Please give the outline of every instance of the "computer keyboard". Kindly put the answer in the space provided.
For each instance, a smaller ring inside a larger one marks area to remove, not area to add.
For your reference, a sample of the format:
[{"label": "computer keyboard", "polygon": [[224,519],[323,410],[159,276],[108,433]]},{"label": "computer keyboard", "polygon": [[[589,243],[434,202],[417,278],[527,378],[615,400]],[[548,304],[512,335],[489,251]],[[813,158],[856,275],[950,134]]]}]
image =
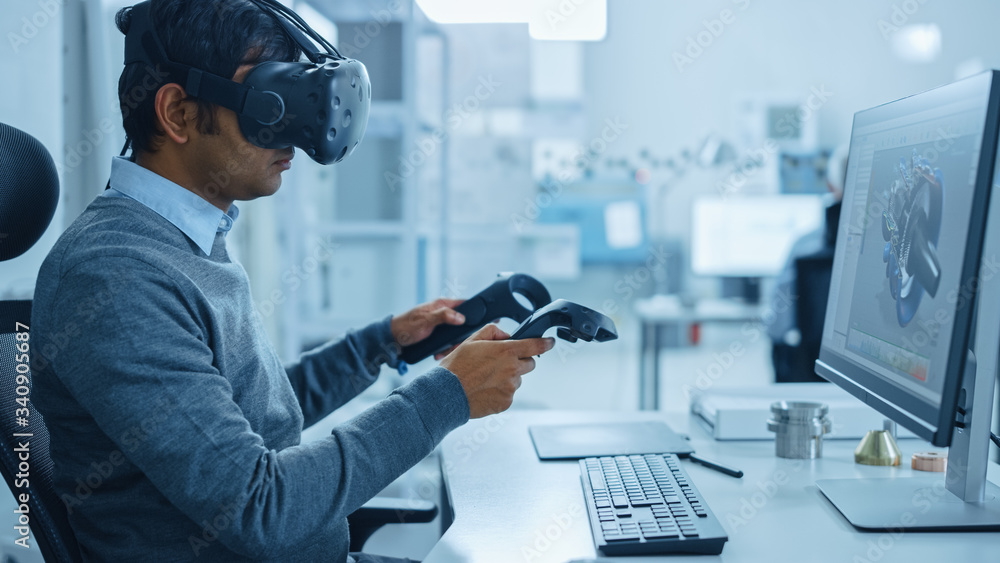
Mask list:
[{"label": "computer keyboard", "polygon": [[649,454],[641,455],[584,458],[580,460],[581,478],[596,548],[606,556],[681,553],[720,554],[728,537],[721,524],[711,511],[680,465],[675,454]]}]

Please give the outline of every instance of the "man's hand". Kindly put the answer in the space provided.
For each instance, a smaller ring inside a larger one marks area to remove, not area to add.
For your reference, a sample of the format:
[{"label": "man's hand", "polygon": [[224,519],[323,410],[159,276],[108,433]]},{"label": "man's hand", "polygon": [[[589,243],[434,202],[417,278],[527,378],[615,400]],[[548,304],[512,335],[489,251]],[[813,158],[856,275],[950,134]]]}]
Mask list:
[{"label": "man's hand", "polygon": [[534,357],[554,348],[554,338],[539,338],[519,340],[506,340],[510,336],[491,323],[482,328],[457,347],[441,364],[458,377],[468,398],[471,419],[501,412],[510,407],[515,391],[521,386],[521,376],[533,370],[535,366]]},{"label": "man's hand", "polygon": [[[465,321],[465,317],[452,309],[465,301],[458,299],[446,299],[442,298],[419,306],[391,320],[391,331],[396,342],[401,347],[411,345],[428,337],[437,325],[441,324],[462,325]],[[436,355],[434,359],[440,359],[450,351]]]}]

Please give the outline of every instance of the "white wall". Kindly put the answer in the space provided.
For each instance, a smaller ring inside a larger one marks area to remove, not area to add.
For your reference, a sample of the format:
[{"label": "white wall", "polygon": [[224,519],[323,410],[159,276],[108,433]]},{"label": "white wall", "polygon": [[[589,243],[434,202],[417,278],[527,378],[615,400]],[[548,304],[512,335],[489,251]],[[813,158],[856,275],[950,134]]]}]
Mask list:
[{"label": "white wall", "polygon": [[[63,53],[62,18],[64,0],[16,1],[4,0],[2,6],[4,14],[0,24],[0,76],[4,77],[5,88],[0,88],[0,121],[25,131],[39,139],[53,155],[58,163],[63,141],[63,108],[62,65]],[[29,252],[14,260],[0,263],[0,298],[30,298],[41,262],[62,230],[62,206],[60,205],[46,234]]]},{"label": "white wall", "polygon": [[[744,91],[788,91],[808,94],[811,87],[823,85],[834,94],[820,112],[820,142],[831,145],[848,139],[853,112],[952,81],[957,64],[977,56],[988,67],[1000,67],[1000,36],[996,31],[1000,16],[1000,3],[990,0],[971,1],[907,0],[919,6],[908,23],[936,23],[941,27],[943,50],[938,61],[928,64],[905,63],[894,56],[879,29],[878,20],[890,21],[894,5],[903,5],[902,0],[842,0],[838,2],[805,2],[801,0],[714,0],[708,1],[614,0],[609,3],[609,30],[605,41],[586,45],[586,89],[594,134],[598,132],[604,117],[613,112],[633,125],[619,150],[636,151],[643,147],[680,148],[711,131],[730,132],[734,95]],[[705,29],[703,21],[718,18],[722,9],[732,9],[734,19],[692,63],[679,70],[671,55],[685,52],[688,38]]]}]

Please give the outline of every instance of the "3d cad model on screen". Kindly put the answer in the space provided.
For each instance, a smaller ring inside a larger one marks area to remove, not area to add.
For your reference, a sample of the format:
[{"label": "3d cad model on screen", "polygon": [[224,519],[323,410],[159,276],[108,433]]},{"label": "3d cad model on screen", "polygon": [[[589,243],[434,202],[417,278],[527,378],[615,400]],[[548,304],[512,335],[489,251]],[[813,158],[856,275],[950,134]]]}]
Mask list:
[{"label": "3d cad model on screen", "polygon": [[899,326],[906,326],[913,319],[925,291],[932,297],[936,296],[941,278],[941,268],[937,251],[937,245],[941,229],[943,202],[943,175],[940,168],[932,168],[929,162],[914,149],[910,159],[900,158],[898,165],[898,175],[886,192],[887,207],[882,214],[882,237],[886,241],[883,254],[891,296],[896,300],[896,310]]}]

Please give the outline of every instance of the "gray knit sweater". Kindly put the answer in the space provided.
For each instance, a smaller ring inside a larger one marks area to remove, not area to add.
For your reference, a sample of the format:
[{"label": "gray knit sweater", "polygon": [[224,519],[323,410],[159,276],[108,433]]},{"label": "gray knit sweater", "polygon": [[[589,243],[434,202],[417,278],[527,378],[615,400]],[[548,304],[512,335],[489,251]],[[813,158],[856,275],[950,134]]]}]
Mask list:
[{"label": "gray knit sweater", "polygon": [[245,270],[228,257],[224,233],[218,233],[208,256],[171,223],[135,199],[99,196],[61,237],[40,269],[32,317],[33,400],[49,428],[56,486],[70,512],[70,519],[86,560],[225,561],[347,561],[348,544],[346,516],[427,455],[446,434],[469,419],[469,405],[457,377],[442,367],[416,378],[321,441],[300,445],[301,431],[361,392],[377,378],[380,364],[396,362],[388,319],[302,355],[296,362],[282,366],[256,315]]}]

